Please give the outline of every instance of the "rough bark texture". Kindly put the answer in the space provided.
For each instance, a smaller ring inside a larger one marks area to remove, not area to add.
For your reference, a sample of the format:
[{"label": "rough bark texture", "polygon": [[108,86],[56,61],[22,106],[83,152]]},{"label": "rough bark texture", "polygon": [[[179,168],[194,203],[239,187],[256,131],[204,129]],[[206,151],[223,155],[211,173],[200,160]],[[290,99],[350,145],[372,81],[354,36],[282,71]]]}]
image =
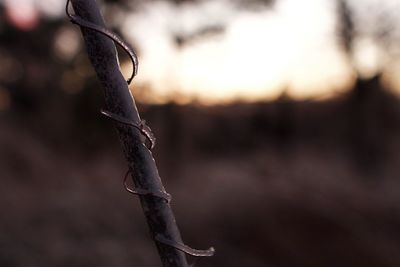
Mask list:
[{"label": "rough bark texture", "polygon": [[[89,29],[81,28],[85,42],[89,58],[104,89],[106,107],[109,111],[122,116],[136,123],[140,123],[140,118],[133,98],[129,91],[128,86],[120,71],[117,59],[116,49],[114,43],[106,37]],[[165,191],[158,172],[156,164],[151,153],[142,142],[143,138],[140,133],[136,128],[117,123],[115,125],[122,144],[125,156],[132,171],[132,178],[135,186],[152,191]],[[141,204],[153,238],[157,234],[161,234],[166,238],[182,243],[180,233],[175,220],[173,212],[169,204],[165,200],[149,195],[140,197]],[[95,24],[104,26],[104,21],[95,0],[72,0],[71,2],[76,14],[82,18]],[[155,241],[162,262],[164,266],[172,267],[184,267],[188,266],[186,258],[183,252]]]}]

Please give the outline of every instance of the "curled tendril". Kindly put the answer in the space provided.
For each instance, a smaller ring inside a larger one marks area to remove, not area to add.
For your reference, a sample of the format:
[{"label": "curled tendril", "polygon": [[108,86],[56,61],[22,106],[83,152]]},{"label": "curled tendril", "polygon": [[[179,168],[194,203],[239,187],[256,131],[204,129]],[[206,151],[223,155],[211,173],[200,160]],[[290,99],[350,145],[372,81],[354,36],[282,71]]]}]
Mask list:
[{"label": "curled tendril", "polygon": [[109,30],[105,28],[88,21],[87,21],[80,17],[69,12],[69,5],[71,0],[67,0],[66,5],[65,11],[71,22],[80,26],[86,28],[93,30],[104,35],[112,40],[117,44],[127,53],[131,60],[133,65],[133,70],[131,76],[127,79],[128,86],[133,79],[137,75],[138,67],[138,61],[137,56],[133,49],[124,41],[117,35]]},{"label": "curled tendril", "polygon": [[132,172],[130,168],[125,175],[123,183],[125,188],[129,193],[137,195],[149,195],[157,197],[163,199],[167,201],[169,204],[172,198],[170,194],[166,192],[162,191],[151,191],[146,189],[138,188],[133,188],[128,186],[128,177]]},{"label": "curled tendril", "polygon": [[212,247],[206,250],[199,250],[191,248],[189,246],[170,240],[166,238],[160,234],[155,235],[155,240],[161,243],[177,249],[189,255],[197,257],[209,257],[214,255],[216,250]]},{"label": "curled tendril", "polygon": [[132,126],[139,130],[144,137],[149,141],[149,145],[147,147],[150,151],[154,148],[156,143],[156,139],[149,126],[146,125],[146,121],[144,120],[137,124],[136,123],[125,118],[117,114],[105,110],[101,110],[101,114],[117,122],[127,125]]}]

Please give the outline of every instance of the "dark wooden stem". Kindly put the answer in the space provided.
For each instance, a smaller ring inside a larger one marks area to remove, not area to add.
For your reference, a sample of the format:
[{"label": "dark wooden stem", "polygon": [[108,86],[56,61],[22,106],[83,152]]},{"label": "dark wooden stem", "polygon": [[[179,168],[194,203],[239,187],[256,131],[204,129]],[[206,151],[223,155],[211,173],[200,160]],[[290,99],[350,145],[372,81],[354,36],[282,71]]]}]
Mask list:
[{"label": "dark wooden stem", "polygon": [[[104,89],[106,108],[111,112],[117,114],[137,124],[141,121],[135,102],[128,88],[127,83],[121,73],[118,63],[116,49],[114,43],[109,39],[100,33],[81,27],[89,58]],[[136,187],[154,192],[159,191],[165,191],[157,169],[156,164],[151,153],[144,144],[140,131],[133,127],[119,123],[115,124],[124,152],[125,156],[132,171],[132,178]],[[182,243],[180,233],[175,220],[173,212],[169,204],[163,199],[150,195],[140,195],[141,204],[153,238],[158,235],[178,243]],[[86,20],[104,27],[104,21],[95,0],[72,0],[71,2],[76,14]],[[155,241],[162,262],[165,267],[187,267],[188,264],[184,253],[170,246]]]}]

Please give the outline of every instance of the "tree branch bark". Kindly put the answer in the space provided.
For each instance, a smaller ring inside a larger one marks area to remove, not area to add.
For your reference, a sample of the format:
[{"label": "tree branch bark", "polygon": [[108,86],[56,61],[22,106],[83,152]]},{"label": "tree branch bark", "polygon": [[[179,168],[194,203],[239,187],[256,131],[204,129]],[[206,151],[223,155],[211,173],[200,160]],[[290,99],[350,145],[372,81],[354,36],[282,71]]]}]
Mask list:
[{"label": "tree branch bark", "polygon": [[[89,58],[104,89],[105,102],[107,110],[115,114],[117,114],[139,125],[141,121],[133,96],[130,93],[127,83],[121,73],[117,58],[116,48],[113,41],[99,33],[81,26],[82,32]],[[136,187],[154,192],[159,191],[165,191],[154,160],[152,154],[144,144],[142,135],[138,129],[127,125],[116,122],[115,126],[122,144],[123,150],[131,171],[133,181]],[[172,209],[165,199],[149,195],[139,195],[140,201],[153,238],[159,235],[166,239],[171,240],[176,243],[183,244],[181,237]],[[95,0],[71,0],[76,15],[88,21],[96,24],[105,27],[103,19]],[[188,265],[185,253],[171,246],[155,241],[163,266],[168,267],[187,267]]]}]

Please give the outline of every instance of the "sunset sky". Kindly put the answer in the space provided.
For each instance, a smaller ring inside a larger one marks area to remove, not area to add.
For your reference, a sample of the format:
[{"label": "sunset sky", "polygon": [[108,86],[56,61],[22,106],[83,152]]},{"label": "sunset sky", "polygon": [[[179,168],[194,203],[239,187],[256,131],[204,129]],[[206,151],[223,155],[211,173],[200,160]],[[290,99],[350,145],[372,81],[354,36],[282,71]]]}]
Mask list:
[{"label": "sunset sky", "polygon": [[[181,6],[174,6],[164,2],[156,2],[145,6],[136,14],[132,14],[123,25],[123,31],[137,46],[140,56],[140,74],[135,83],[149,85],[159,96],[166,97],[175,90],[187,96],[193,96],[202,101],[210,102],[217,101],[228,101],[234,99],[254,100],[261,99],[269,100],[281,95],[283,91],[296,98],[309,97],[321,97],[342,89],[348,84],[351,73],[342,55],[333,39],[335,18],[330,5],[325,1],[317,0],[305,1],[286,0],[279,2],[272,10],[265,8],[257,11],[240,9],[229,1],[206,1],[199,4],[188,4]],[[181,47],[175,45],[172,35],[178,33],[189,36],[202,28],[219,27],[225,30],[211,35],[200,36]]]},{"label": "sunset sky", "polygon": [[[233,1],[208,1],[197,3],[189,3],[177,6],[166,2],[153,2],[142,5],[122,22],[122,31],[136,46],[140,55],[140,73],[136,81],[136,85],[150,87],[157,96],[150,101],[164,101],[176,95],[180,96],[179,101],[190,101],[194,97],[202,103],[227,102],[237,99],[250,101],[259,100],[271,100],[285,93],[296,99],[323,98],[331,96],[348,89],[354,78],[354,71],[347,57],[341,50],[337,40],[336,26],[335,1],[325,0],[298,1],[294,0],[280,0],[271,8],[247,9],[239,6]],[[385,63],[385,54],[370,38],[366,37],[356,41],[356,52],[353,60],[358,72],[365,76],[374,75]],[[377,16],[365,16],[372,7],[378,14],[387,10],[400,10],[400,1],[384,1],[370,0],[361,2],[353,0],[348,3],[354,10],[354,15],[360,24],[365,25],[376,23]],[[189,37],[183,45],[178,46],[174,40],[176,35]],[[205,29],[223,29],[218,31],[196,37],[196,33]],[[360,27],[359,31],[366,30]]]},{"label": "sunset sky", "polygon": [[[146,101],[161,103],[172,100],[185,104],[194,100],[207,104],[224,103],[234,100],[254,101],[265,100],[272,100],[281,95],[286,94],[296,99],[321,98],[332,96],[348,89],[354,78],[354,66],[361,75],[370,76],[389,64],[393,70],[395,62],[390,58],[382,47],[377,45],[368,33],[374,31],[380,21],[379,16],[383,14],[400,14],[394,10],[400,10],[400,0],[355,0],[347,1],[353,10],[356,20],[356,30],[363,35],[355,41],[355,52],[352,59],[353,65],[349,63],[349,59],[341,49],[336,37],[337,18],[335,12],[336,1],[332,0],[279,0],[272,7],[262,6],[248,8],[239,4],[239,1],[217,0],[206,0],[177,5],[164,1],[139,1],[133,10],[110,18],[106,16],[107,22],[119,28],[125,37],[137,50],[139,57],[139,72],[131,87],[132,90],[148,90],[147,94],[139,94]],[[36,25],[39,14],[52,18],[59,18],[63,16],[64,1],[56,0],[0,0],[7,5],[9,18],[22,28]],[[56,40],[60,46],[66,49],[79,48],[73,38],[81,38],[77,35],[66,32],[61,42]],[[122,61],[123,73],[127,75],[132,67],[128,62]],[[399,19],[394,16],[399,25]]]}]

